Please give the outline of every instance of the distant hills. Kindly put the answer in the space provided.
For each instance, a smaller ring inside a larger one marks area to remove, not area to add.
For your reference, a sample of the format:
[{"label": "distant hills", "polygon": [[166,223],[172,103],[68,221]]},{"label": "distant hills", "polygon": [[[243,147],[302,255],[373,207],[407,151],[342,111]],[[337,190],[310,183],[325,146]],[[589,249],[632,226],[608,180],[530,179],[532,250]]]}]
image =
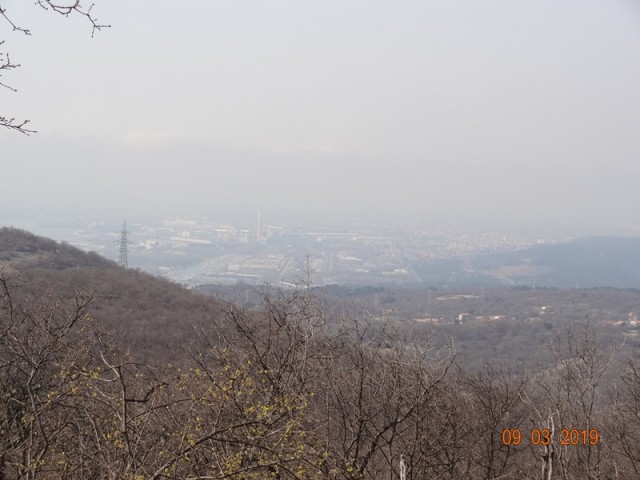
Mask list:
[{"label": "distant hills", "polygon": [[[540,245],[515,252],[476,256],[472,258],[443,260],[421,264],[415,271],[426,279],[420,288],[355,286],[334,285],[315,290],[329,318],[338,318],[350,309],[360,309],[373,317],[399,322],[410,329],[434,328],[432,323],[415,323],[414,319],[437,319],[446,328],[458,328],[449,324],[462,313],[476,319],[463,329],[447,332],[473,358],[521,357],[520,363],[525,365],[532,338],[538,339],[534,347],[548,343],[553,328],[590,318],[607,321],[615,338],[629,328],[628,322],[638,317],[638,291],[616,289],[640,288],[640,238],[593,237],[565,243]],[[221,338],[231,333],[222,318],[229,301],[246,310],[259,310],[262,304],[261,290],[247,285],[225,286],[203,286],[195,291],[134,269],[126,270],[94,253],[86,253],[74,247],[13,228],[0,228],[0,276],[11,279],[18,300],[25,304],[35,304],[56,298],[71,299],[78,292],[88,292],[94,297],[88,311],[100,330],[109,334],[116,345],[141,361],[155,365],[170,363],[179,365],[188,350],[198,341],[194,325],[216,324]],[[506,319],[500,322],[485,322],[492,318]],[[275,296],[286,296],[288,292],[280,291]],[[553,307],[543,313],[542,306]]]},{"label": "distant hills", "polygon": [[[537,245],[517,251],[477,255],[472,257],[425,261],[414,265],[414,271],[422,280],[420,287],[429,286],[439,288],[484,286],[488,287],[513,286],[564,288],[592,288],[597,287],[640,288],[640,237],[586,237],[563,243]],[[126,273],[114,263],[93,252],[86,253],[74,247],[18,229],[5,227],[0,229],[0,264],[15,269],[36,279],[53,275],[61,277],[48,288],[52,288],[58,283],[83,281],[101,295],[128,295],[138,291],[143,296],[141,288],[162,289],[170,287],[176,291],[184,291],[176,285],[136,271]],[[132,290],[104,293],[113,290],[122,290],[122,285],[130,285],[132,276],[139,276],[140,285],[131,285]]]},{"label": "distant hills", "polygon": [[137,270],[127,270],[93,252],[86,253],[70,245],[35,235],[20,229],[4,227],[0,229],[0,266],[2,277],[11,279],[11,284],[16,286],[14,294],[23,302],[33,303],[56,297],[70,298],[77,292],[84,292],[94,296],[89,311],[98,328],[113,335],[113,341],[125,351],[135,352],[137,357],[143,361],[153,363],[174,362],[185,355],[183,350],[193,341],[194,330],[192,325],[212,317],[218,303],[212,298],[197,294],[179,285]]},{"label": "distant hills", "polygon": [[466,259],[455,259],[425,262],[418,266],[418,272],[426,283],[436,287],[451,286],[533,286],[563,288],[591,288],[595,287],[640,288],[640,237],[587,237],[564,243],[537,245],[519,251],[480,255]]}]

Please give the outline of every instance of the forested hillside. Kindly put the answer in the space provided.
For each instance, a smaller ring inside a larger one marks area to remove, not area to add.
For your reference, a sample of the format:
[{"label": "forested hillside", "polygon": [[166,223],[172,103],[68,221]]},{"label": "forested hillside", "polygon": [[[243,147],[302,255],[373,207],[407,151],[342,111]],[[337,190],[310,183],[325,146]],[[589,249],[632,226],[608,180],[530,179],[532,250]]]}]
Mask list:
[{"label": "forested hillside", "polygon": [[18,229],[4,228],[0,230],[0,259],[4,274],[21,287],[14,293],[20,300],[31,304],[50,298],[68,298],[78,294],[91,295],[91,314],[94,322],[112,337],[114,341],[122,350],[135,352],[137,359],[148,363],[161,364],[178,361],[184,357],[183,350],[193,336],[193,323],[204,318],[215,302],[198,295],[165,280],[134,270],[125,271],[116,264],[94,253],[86,253],[69,245],[34,235]]},{"label": "forested hillside", "polygon": [[619,347],[603,340],[594,321],[556,330],[545,367],[514,371],[506,361],[469,369],[461,359],[455,342],[434,343],[431,329],[416,331],[368,311],[356,302],[335,303],[305,285],[286,291],[267,289],[253,294],[251,309],[236,301],[215,300],[134,271],[126,271],[93,255],[13,229],[2,229],[0,239],[0,479],[267,479],[400,479],[401,462],[412,479],[636,479],[640,465],[640,357],[632,354],[619,359]]}]

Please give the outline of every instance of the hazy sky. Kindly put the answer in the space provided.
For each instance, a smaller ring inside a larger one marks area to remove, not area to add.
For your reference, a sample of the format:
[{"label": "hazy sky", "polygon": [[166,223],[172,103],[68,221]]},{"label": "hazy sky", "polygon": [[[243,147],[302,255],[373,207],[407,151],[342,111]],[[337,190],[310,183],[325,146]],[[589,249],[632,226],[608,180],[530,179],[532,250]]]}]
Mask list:
[{"label": "hazy sky", "polygon": [[0,115],[30,120],[39,133],[28,137],[0,129],[1,200],[5,219],[9,212],[80,211],[132,216],[169,210],[253,215],[259,207],[272,216],[305,215],[327,219],[409,219],[418,224],[450,220],[477,225],[566,224],[605,227],[638,227],[640,198],[640,8],[635,0],[255,0],[96,0],[95,15],[113,26],[91,37],[90,26],[80,18],[61,18],[22,0],[0,1],[15,22],[32,30],[29,38],[0,23],[2,47],[21,68],[4,74],[1,80],[18,88],[18,93],[0,89]]}]

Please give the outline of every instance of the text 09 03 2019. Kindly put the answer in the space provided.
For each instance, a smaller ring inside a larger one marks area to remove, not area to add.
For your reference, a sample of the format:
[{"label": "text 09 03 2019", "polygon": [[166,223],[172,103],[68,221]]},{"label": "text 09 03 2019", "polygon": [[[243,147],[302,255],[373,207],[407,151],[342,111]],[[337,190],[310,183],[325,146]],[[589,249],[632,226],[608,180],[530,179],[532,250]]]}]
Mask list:
[{"label": "text 09 03 2019", "polygon": [[[600,436],[597,429],[561,429],[560,434],[560,445],[563,446],[589,445],[594,446],[599,444]],[[544,446],[549,445],[552,441],[552,436],[550,430],[544,428],[542,429],[532,429],[528,437],[529,442],[533,445],[540,445]],[[502,443],[505,445],[519,445],[527,438],[522,433],[520,429],[504,429],[502,432]]]}]

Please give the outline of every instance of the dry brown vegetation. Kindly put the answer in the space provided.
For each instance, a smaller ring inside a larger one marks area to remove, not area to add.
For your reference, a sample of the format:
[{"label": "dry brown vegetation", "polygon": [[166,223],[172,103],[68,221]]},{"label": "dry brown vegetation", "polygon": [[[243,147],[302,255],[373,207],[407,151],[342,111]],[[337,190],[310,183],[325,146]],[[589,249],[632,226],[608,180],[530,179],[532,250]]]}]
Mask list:
[{"label": "dry brown vegetation", "polygon": [[[409,466],[408,479],[592,479],[637,478],[640,467],[640,433],[639,356],[629,356],[620,371],[611,370],[618,349],[604,343],[590,324],[557,333],[547,368],[514,373],[505,366],[466,367],[457,360],[455,344],[434,347],[428,337],[419,338],[356,309],[331,308],[304,285],[291,291],[263,290],[259,305],[249,310],[237,304],[200,297],[177,286],[114,265],[57,244],[38,246],[39,239],[12,230],[13,244],[0,239],[5,259],[0,275],[0,479],[210,479],[215,478],[366,479],[399,478],[401,454]],[[588,432],[574,444],[562,445],[564,429]],[[30,255],[16,255],[21,235],[31,239]],[[532,434],[548,431],[549,445],[532,445]],[[521,432],[521,443],[504,443],[504,430]],[[139,323],[147,325],[148,343],[144,344]],[[598,442],[589,441],[596,430]]]}]

